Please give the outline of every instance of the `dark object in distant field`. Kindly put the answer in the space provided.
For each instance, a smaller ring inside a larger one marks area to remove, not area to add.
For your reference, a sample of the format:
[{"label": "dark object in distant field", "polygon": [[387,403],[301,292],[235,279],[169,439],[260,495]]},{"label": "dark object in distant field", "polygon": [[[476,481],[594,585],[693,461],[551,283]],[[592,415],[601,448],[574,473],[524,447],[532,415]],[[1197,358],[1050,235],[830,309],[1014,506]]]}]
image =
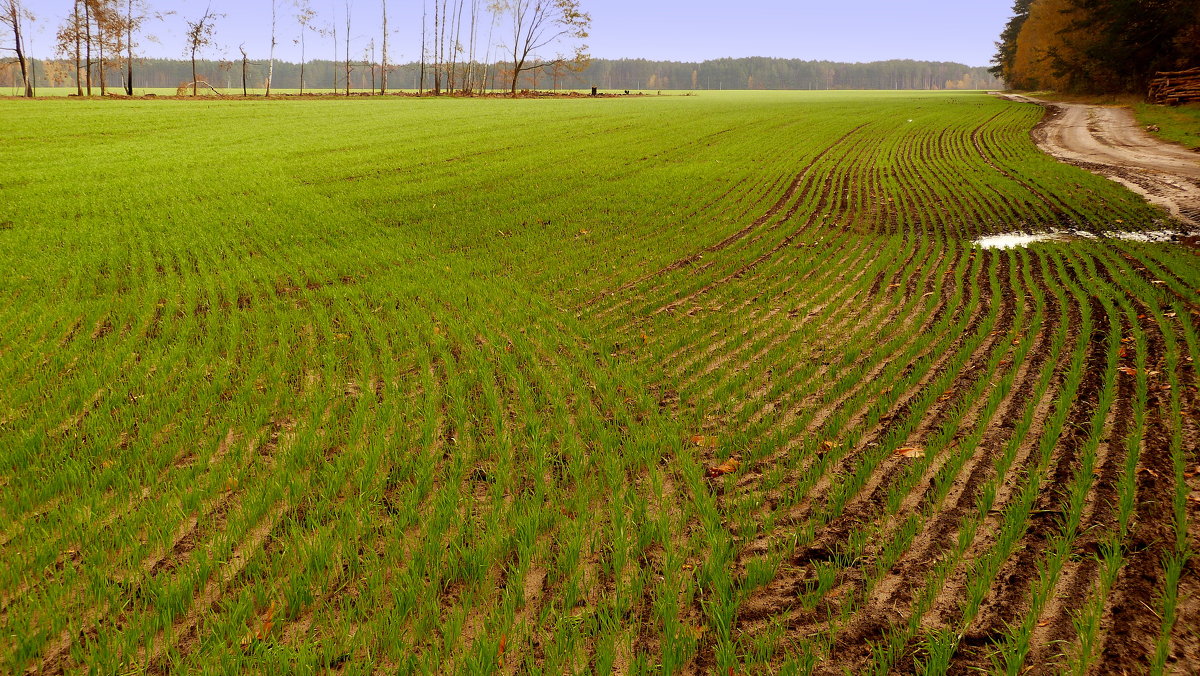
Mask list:
[{"label": "dark object in distant field", "polygon": [[591,89],[591,96],[595,97],[596,96],[598,95],[598,89],[596,86],[592,86]]}]

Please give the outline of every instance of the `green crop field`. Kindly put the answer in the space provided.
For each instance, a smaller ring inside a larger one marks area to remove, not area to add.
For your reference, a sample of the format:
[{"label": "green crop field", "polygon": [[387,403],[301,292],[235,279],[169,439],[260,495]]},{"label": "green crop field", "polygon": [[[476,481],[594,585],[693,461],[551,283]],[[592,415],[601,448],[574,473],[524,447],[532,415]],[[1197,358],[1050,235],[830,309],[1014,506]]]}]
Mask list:
[{"label": "green crop field", "polygon": [[974,93],[732,93],[588,100],[369,99],[286,101],[0,100],[0,673],[750,673],[1185,672],[1200,660],[1199,479],[1200,268],[1195,250],[1177,244],[1079,238],[1005,250],[978,248],[975,237],[1016,230],[1140,231],[1173,227],[1164,214],[1118,185],[1040,154],[1028,137],[1042,109]]}]

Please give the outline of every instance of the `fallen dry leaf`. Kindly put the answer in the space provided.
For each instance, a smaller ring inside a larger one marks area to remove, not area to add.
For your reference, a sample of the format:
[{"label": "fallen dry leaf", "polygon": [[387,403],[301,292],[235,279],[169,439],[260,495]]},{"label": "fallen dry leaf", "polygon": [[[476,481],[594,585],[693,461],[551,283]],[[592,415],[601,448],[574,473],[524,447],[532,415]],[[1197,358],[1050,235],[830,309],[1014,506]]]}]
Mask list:
[{"label": "fallen dry leaf", "polygon": [[708,471],[708,475],[713,478],[732,473],[738,469],[740,463],[735,458],[730,458],[722,464],[710,467]]},{"label": "fallen dry leaf", "polygon": [[1117,370],[1127,375],[1136,375],[1139,371],[1135,368],[1131,367],[1119,367]]},{"label": "fallen dry leaf", "polygon": [[916,447],[904,447],[896,449],[895,454],[908,458],[915,459],[924,457],[925,453],[923,449]]},{"label": "fallen dry leaf", "polygon": [[713,436],[695,435],[691,437],[691,442],[698,447],[706,447],[715,448],[718,444],[718,436]]},{"label": "fallen dry leaf", "polygon": [[256,638],[260,641],[265,640],[273,626],[273,618],[276,608],[276,602],[272,601],[270,606],[259,630],[256,634]]}]

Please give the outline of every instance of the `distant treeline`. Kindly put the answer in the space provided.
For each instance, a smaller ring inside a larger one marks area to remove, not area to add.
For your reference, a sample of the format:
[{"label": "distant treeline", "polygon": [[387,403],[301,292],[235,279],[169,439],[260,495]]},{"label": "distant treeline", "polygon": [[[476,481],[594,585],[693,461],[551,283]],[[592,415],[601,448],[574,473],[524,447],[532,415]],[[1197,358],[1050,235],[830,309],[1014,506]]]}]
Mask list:
[{"label": "distant treeline", "polygon": [[[926,90],[935,89],[983,89],[1000,87],[999,80],[982,67],[971,67],[956,63],[901,60],[849,64],[822,61],[752,57],[719,59],[695,63],[630,59],[594,59],[581,73],[564,69],[533,72],[523,76],[522,86],[533,89],[577,89],[595,86],[608,90],[695,90],[746,89],[801,90],[872,89]],[[134,60],[134,88],[172,88],[191,81],[191,64],[184,60],[144,58]],[[345,89],[345,63],[314,59],[304,65],[304,87],[314,89]],[[220,90],[240,90],[242,83],[242,61],[205,61],[197,61],[197,73],[206,81]],[[35,86],[74,87],[73,64],[64,60],[33,60],[32,67]],[[389,66],[389,87],[415,89],[421,86],[421,66],[418,62]],[[301,85],[301,65],[275,61],[273,88],[298,90]],[[354,63],[349,81],[352,89],[365,90],[378,86],[380,75],[378,64]],[[489,73],[484,80],[497,89],[505,88],[506,64],[457,64],[457,68]],[[247,88],[256,89],[265,87],[267,63],[255,61],[246,65]],[[21,76],[14,64],[0,62],[0,87],[17,87]],[[125,68],[109,68],[108,85],[117,91],[124,84]],[[425,88],[433,86],[427,65]]]},{"label": "distant treeline", "polygon": [[1149,81],[1157,71],[1179,70],[1200,65],[1200,0],[1015,0],[1012,17],[1001,36],[992,72],[1016,89],[1053,89],[1063,91],[1109,93],[1128,92],[1145,93]]}]

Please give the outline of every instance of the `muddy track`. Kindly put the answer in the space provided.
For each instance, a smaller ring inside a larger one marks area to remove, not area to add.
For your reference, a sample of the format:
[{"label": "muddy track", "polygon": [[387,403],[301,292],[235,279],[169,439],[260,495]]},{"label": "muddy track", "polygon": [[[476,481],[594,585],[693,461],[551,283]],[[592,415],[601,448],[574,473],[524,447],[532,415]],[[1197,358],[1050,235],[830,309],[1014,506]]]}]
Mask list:
[{"label": "muddy track", "polygon": [[796,175],[780,198],[765,212],[749,224],[719,241],[704,248],[697,252],[673,262],[660,269],[625,283],[615,289],[602,292],[582,303],[585,307],[592,305],[605,297],[626,291],[647,281],[700,260],[705,253],[712,253],[726,248],[764,225],[784,208],[796,195],[797,191],[806,184],[805,180],[814,167],[819,161],[866,125],[862,124],[852,129],[821,151]]},{"label": "muddy track", "polygon": [[1174,218],[1194,228],[1200,228],[1200,154],[1177,145],[1158,140],[1140,128],[1131,111],[1125,108],[1048,102],[1016,95],[1006,95],[1009,100],[1040,105],[1046,108],[1047,114],[1031,133],[1033,140],[1044,151],[1058,159],[1119,182],[1170,212]]}]

